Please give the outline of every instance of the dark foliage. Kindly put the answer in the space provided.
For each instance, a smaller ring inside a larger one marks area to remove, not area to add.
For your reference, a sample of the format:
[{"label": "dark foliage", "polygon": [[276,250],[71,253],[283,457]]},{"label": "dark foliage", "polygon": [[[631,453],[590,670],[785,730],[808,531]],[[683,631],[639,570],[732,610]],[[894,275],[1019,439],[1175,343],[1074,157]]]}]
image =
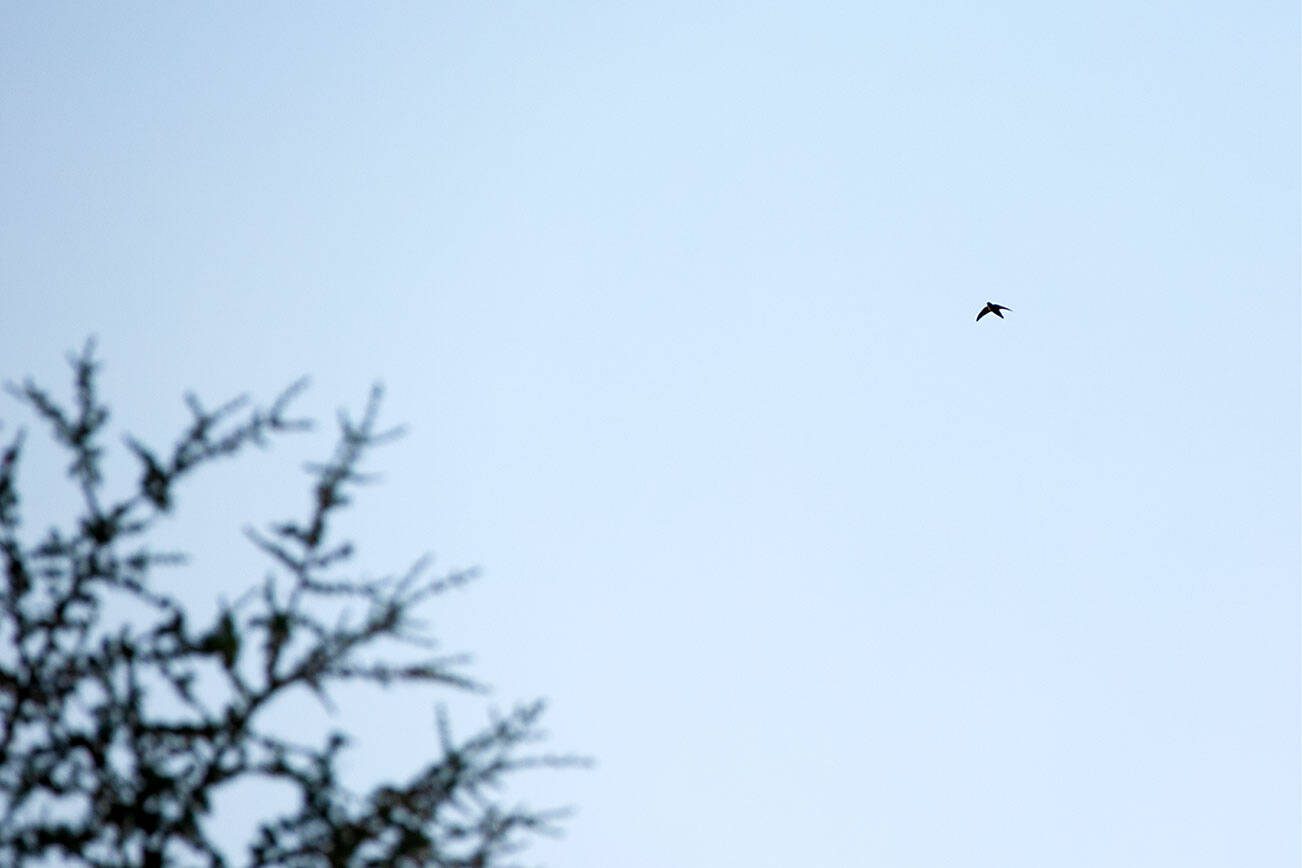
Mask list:
[{"label": "dark foliage", "polygon": [[[422,602],[470,579],[469,573],[426,579],[423,562],[391,580],[368,581],[342,575],[354,548],[330,535],[332,520],[364,477],[358,468],[368,451],[397,433],[377,430],[378,388],[357,421],[341,413],[338,445],[329,462],[311,467],[311,506],[305,519],[282,522],[248,536],[275,564],[268,578],[200,625],[163,589],[155,573],[184,559],[149,546],[150,532],[173,507],[178,486],[213,461],[308,426],[288,413],[302,381],[261,410],[242,399],[211,409],[187,397],[191,421],[170,451],[159,452],[131,437],[125,443],[141,467],[137,489],[118,500],[106,495],[102,470],[107,409],[98,398],[93,345],[70,358],[75,377],[74,405],[66,409],[31,381],[8,390],[36,412],[71,459],[69,474],[80,491],[81,513],[70,527],[55,527],[29,544],[22,536],[18,474],[24,441],[21,431],[0,451],[0,552],[5,573],[0,602],[0,864],[334,866],[374,865],[501,866],[535,834],[552,832],[561,812],[505,806],[499,793],[504,778],[526,767],[574,765],[577,759],[525,753],[537,738],[541,703],[525,704],[468,738],[455,739],[442,712],[437,718],[438,755],[407,780],[357,794],[342,785],[337,766],[348,737],[336,730],[321,744],[299,744],[265,724],[265,712],[292,690],[305,687],[328,707],[330,686],[344,681],[476,688],[462,672],[464,659],[436,656],[415,611]],[[264,819],[244,853],[223,853],[208,829],[214,794],[234,781],[275,780],[298,792],[297,810]],[[423,649],[414,660],[379,653],[396,640]]]}]

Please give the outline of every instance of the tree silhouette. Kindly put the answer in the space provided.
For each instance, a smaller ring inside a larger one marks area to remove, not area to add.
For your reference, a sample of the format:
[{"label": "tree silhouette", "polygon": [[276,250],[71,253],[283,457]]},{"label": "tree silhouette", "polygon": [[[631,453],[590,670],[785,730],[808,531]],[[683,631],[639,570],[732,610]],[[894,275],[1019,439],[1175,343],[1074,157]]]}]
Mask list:
[{"label": "tree silhouette", "polygon": [[[5,573],[0,599],[0,864],[51,863],[109,866],[216,865],[285,866],[423,865],[474,868],[503,865],[536,834],[553,833],[564,812],[505,805],[501,784],[520,769],[578,765],[578,758],[531,753],[528,746],[540,739],[541,701],[520,706],[466,738],[455,738],[441,709],[437,718],[438,753],[408,779],[353,793],[341,781],[337,763],[349,739],[336,729],[319,744],[301,744],[266,722],[266,711],[296,688],[306,688],[329,708],[330,688],[342,681],[476,689],[464,671],[464,658],[436,656],[415,611],[423,602],[473,578],[470,571],[430,579],[424,560],[394,578],[375,581],[347,577],[354,545],[331,536],[332,520],[364,478],[359,466],[371,449],[399,433],[376,428],[381,395],[377,386],[357,420],[340,413],[338,444],[327,462],[310,466],[311,506],[307,516],[247,534],[275,566],[268,578],[198,625],[155,575],[183,563],[181,555],[152,548],[149,535],[173,507],[178,486],[215,461],[309,426],[288,412],[306,383],[297,381],[262,410],[241,399],[210,409],[188,395],[189,424],[169,451],[158,451],[129,436],[125,444],[141,468],[138,484],[124,498],[109,497],[102,473],[107,410],[97,395],[94,347],[70,356],[76,390],[72,407],[65,408],[30,380],[8,390],[36,413],[71,460],[68,471],[81,496],[75,521],[28,542],[22,532],[18,474],[25,436],[20,430],[0,452],[0,549]],[[209,829],[215,793],[236,781],[275,780],[296,792],[297,809],[263,818],[241,854],[224,852]],[[391,650],[393,639],[419,651],[404,656]]]}]

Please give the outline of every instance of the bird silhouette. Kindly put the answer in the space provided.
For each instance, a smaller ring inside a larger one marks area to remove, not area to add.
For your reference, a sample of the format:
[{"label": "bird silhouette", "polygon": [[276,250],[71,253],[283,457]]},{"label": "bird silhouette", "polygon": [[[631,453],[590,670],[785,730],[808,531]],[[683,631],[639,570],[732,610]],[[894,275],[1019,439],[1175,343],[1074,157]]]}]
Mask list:
[{"label": "bird silhouette", "polygon": [[991,302],[988,302],[981,310],[976,317],[976,321],[978,321],[987,314],[992,313],[1002,319],[1004,318],[1001,311],[1012,310],[1011,308]]}]

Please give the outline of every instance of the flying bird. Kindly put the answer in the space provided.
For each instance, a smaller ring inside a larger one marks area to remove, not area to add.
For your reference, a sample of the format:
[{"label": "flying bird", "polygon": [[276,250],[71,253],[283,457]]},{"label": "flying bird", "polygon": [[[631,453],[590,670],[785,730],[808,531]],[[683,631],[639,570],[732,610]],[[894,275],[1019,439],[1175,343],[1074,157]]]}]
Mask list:
[{"label": "flying bird", "polygon": [[981,318],[988,314],[993,314],[1002,319],[1004,318],[1002,312],[1006,310],[1011,311],[1012,309],[1002,305],[996,304],[988,301],[978,314],[975,320],[979,322]]}]

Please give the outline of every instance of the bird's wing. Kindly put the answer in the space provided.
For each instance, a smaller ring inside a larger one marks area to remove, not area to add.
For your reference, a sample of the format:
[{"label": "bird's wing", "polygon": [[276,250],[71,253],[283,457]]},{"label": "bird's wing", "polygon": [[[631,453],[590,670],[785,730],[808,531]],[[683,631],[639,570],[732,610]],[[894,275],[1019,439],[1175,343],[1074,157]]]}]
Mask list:
[{"label": "bird's wing", "polygon": [[987,314],[992,312],[992,310],[988,305],[979,312],[975,320],[978,321]]},{"label": "bird's wing", "polygon": [[1012,309],[1006,306],[996,304],[992,306],[998,311],[999,310],[1012,311]]}]

